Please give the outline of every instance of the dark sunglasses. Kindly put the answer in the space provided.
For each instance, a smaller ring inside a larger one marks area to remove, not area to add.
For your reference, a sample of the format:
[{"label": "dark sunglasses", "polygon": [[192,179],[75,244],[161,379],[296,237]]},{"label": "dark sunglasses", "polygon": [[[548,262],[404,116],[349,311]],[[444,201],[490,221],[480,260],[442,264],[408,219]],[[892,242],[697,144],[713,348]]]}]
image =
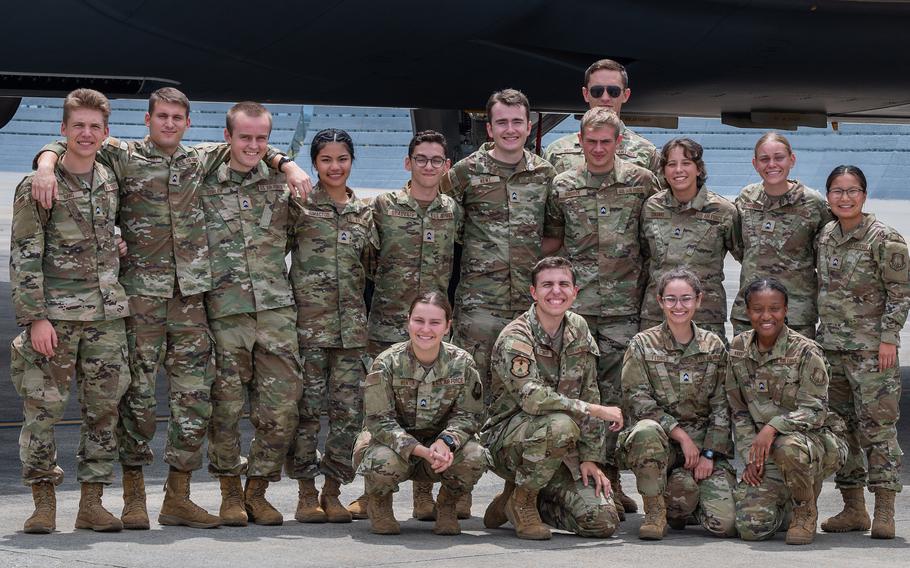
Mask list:
[{"label": "dark sunglasses", "polygon": [[620,97],[623,91],[621,87],[614,85],[602,86],[604,85],[594,85],[589,88],[589,92],[594,98],[598,98],[602,97],[605,91],[612,98],[616,98]]}]

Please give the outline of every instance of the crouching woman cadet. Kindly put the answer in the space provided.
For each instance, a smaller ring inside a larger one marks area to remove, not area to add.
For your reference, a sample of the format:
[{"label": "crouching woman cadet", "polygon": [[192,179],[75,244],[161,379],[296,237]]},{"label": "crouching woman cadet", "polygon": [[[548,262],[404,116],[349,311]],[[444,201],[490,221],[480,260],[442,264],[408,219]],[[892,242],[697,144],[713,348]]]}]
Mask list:
[{"label": "crouching woman cadet", "polygon": [[846,461],[847,445],[843,437],[844,423],[835,413],[828,411],[828,374],[826,361],[818,344],[788,328],[786,324],[788,297],[786,287],[773,277],[753,281],[744,291],[744,301],[753,329],[735,337],[730,348],[726,379],[727,394],[731,409],[736,447],[746,467],[736,491],[736,527],[744,541],[771,539],[783,523],[788,505],[792,505],[792,516],[786,536],[787,544],[810,544],[814,538],[818,514],[816,503],[824,479],[840,469]]},{"label": "crouching woman cadet", "polygon": [[455,507],[459,497],[471,491],[486,469],[486,451],[475,439],[484,411],[482,385],[472,357],[466,351],[442,341],[451,328],[451,306],[443,293],[433,290],[418,296],[411,305],[408,316],[408,341],[395,344],[376,358],[367,377],[364,395],[365,429],[355,442],[353,463],[364,478],[372,533],[380,534],[399,534],[400,528],[393,515],[392,498],[400,483],[408,479],[424,482],[441,482],[442,487],[436,502],[436,519],[433,532],[442,535],[458,535],[460,530]]}]

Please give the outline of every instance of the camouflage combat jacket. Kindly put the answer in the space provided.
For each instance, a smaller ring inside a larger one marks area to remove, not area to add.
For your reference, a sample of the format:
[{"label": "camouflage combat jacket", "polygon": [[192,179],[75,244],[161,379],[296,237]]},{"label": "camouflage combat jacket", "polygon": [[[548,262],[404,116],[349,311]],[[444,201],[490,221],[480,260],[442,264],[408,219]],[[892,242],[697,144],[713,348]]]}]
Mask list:
[{"label": "camouflage combat jacket", "polygon": [[291,278],[298,311],[298,334],[302,346],[311,347],[355,348],[367,346],[367,320],[364,296],[365,281],[371,270],[371,260],[380,244],[372,218],[372,210],[368,202],[356,198],[352,191],[348,189],[349,199],[340,213],[330,196],[317,184],[302,206],[292,245]]},{"label": "camouflage combat jacket", "polygon": [[94,321],[119,319],[129,315],[127,294],[118,279],[119,265],[118,248],[115,241],[115,227],[118,202],[118,187],[112,171],[95,161],[91,188],[59,165],[55,168],[59,197],[50,210],[43,209],[31,198],[32,175],[26,176],[16,189],[12,223],[10,261],[10,283],[17,325],[24,326],[41,319],[72,321]]},{"label": "camouflage combat jacket", "polygon": [[740,289],[732,307],[731,320],[749,321],[742,293],[745,287],[758,277],[774,276],[786,286],[789,298],[787,319],[790,324],[803,326],[814,325],[818,318],[816,301],[818,282],[815,266],[815,238],[822,227],[833,218],[826,200],[816,191],[797,181],[791,181],[796,185],[778,199],[770,199],[760,182],[744,187],[734,202],[739,214],[736,236],[742,255],[742,268],[740,274]]},{"label": "camouflage combat jacket", "polygon": [[[660,163],[660,156],[654,144],[622,124],[621,129],[622,140],[616,149],[616,157],[651,171],[659,179],[661,178]],[[582,148],[579,142],[577,131],[566,135],[549,144],[544,152],[544,158],[556,169],[557,173],[579,169],[584,166],[585,160]]]},{"label": "camouflage combat jacket", "polygon": [[[824,428],[828,415],[828,374],[826,361],[818,344],[784,326],[772,350],[767,353],[760,353],[752,329],[734,337],[730,347],[725,381],[737,451],[744,463],[748,463],[749,450],[756,435],[768,423],[781,434],[808,433]],[[832,423],[836,423],[836,416],[831,412]]]},{"label": "camouflage combat jacket", "polygon": [[412,301],[420,294],[434,290],[447,294],[451,276],[455,242],[460,241],[463,224],[462,208],[451,197],[441,194],[424,210],[410,195],[410,180],[403,190],[381,194],[372,201],[372,215],[381,245],[376,261],[375,285],[369,317],[369,340],[394,343],[408,338],[406,329],[407,312]]},{"label": "camouflage combat jacket", "polygon": [[738,217],[735,206],[726,199],[703,186],[689,204],[680,204],[669,190],[664,190],[647,200],[642,213],[641,228],[649,262],[649,279],[642,306],[642,319],[663,320],[663,313],[656,299],[658,281],[665,272],[685,265],[700,278],[704,291],[703,301],[694,319],[700,323],[723,324],[727,318],[726,294],[723,285],[725,256],[729,250],[737,260],[742,256],[735,241],[734,230]]},{"label": "camouflage combat jacket", "polygon": [[861,350],[878,351],[881,342],[900,345],[899,334],[905,323],[910,309],[910,288],[908,284],[908,248],[904,239],[898,232],[877,220],[873,214],[864,214],[863,222],[845,235],[838,221],[829,222],[818,235],[817,247],[818,251],[817,266],[819,277],[819,314],[821,322],[818,333],[818,341],[826,350]]},{"label": "camouflage combat jacket", "polygon": [[507,177],[490,155],[494,143],[485,143],[479,150],[455,164],[443,180],[442,189],[464,207],[464,246],[461,261],[461,274],[456,297],[456,305],[516,311],[524,310],[533,302],[529,291],[531,270],[540,257],[545,206],[555,172],[550,165],[537,156],[525,150],[524,159],[513,173]]},{"label": "camouflage combat jacket", "polygon": [[648,170],[617,159],[614,167],[600,187],[596,187],[592,176],[584,167],[563,172],[554,179],[553,188],[547,203],[547,221],[544,236],[562,239],[569,258],[572,262],[580,291],[572,310],[584,315],[604,317],[626,315],[639,315],[644,281],[639,225],[641,212],[645,201],[659,189],[655,176]]},{"label": "camouflage combat jacket", "polygon": [[294,301],[289,281],[285,259],[289,248],[289,236],[295,223],[297,211],[291,207],[290,191],[282,174],[272,173],[261,160],[259,165],[246,174],[232,171],[226,162],[205,178],[199,190],[205,213],[214,284],[213,290],[206,293],[205,300],[209,318],[218,318],[236,314],[259,312],[293,305]]},{"label": "camouflage combat jacket", "polygon": [[682,428],[699,448],[711,450],[732,458],[732,445],[728,403],[725,388],[727,354],[723,343],[716,335],[693,324],[694,337],[688,345],[679,345],[665,321],[661,325],[636,334],[625,354],[622,369],[622,386],[625,410],[629,417],[629,427],[646,418],[659,423],[666,435],[677,426]]},{"label": "camouflage combat jacket", "polygon": [[409,340],[394,345],[376,358],[366,379],[364,394],[364,426],[370,432],[373,440],[389,447],[405,460],[410,459],[411,453],[418,444],[430,445],[441,433],[450,433],[459,449],[476,434],[481,424],[484,409],[482,386],[472,358],[467,352],[451,344],[442,343],[437,360],[427,372],[412,353]]},{"label": "camouflage combat jacket", "polygon": [[[494,345],[491,360],[492,384],[492,402],[488,410],[489,417],[483,427],[482,438],[487,447],[500,435],[502,429],[515,414],[522,412],[534,416],[557,412],[567,413],[580,426],[581,434],[577,443],[578,455],[571,458],[580,462],[589,461],[601,463],[605,454],[604,440],[605,428],[602,421],[588,415],[588,403],[600,404],[600,397],[597,382],[597,361],[599,351],[583,317],[568,311],[564,317],[561,349],[555,351],[551,339],[539,323],[535,303],[528,310],[505,327]],[[573,473],[577,473],[577,462],[574,468],[568,464]]]}]

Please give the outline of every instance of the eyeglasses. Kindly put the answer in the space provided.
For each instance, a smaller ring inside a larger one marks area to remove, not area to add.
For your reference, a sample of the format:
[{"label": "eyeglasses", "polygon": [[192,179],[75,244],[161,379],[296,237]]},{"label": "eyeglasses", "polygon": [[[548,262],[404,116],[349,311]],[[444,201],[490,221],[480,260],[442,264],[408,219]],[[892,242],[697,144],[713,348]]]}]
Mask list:
[{"label": "eyeglasses", "polygon": [[678,304],[676,303],[681,303],[685,307],[691,307],[696,299],[696,296],[688,295],[678,297],[674,296],[661,296],[661,302],[664,306],[672,308]]},{"label": "eyeglasses", "polygon": [[588,90],[591,96],[598,98],[602,97],[605,91],[612,98],[616,98],[620,97],[623,91],[622,87],[614,85],[610,85],[606,86],[602,85],[593,85]]},{"label": "eyeglasses", "polygon": [[861,188],[855,188],[842,189],[838,188],[828,190],[827,194],[832,197],[839,199],[846,195],[852,199],[857,197],[861,194],[866,192]]},{"label": "eyeglasses", "polygon": [[438,168],[443,166],[447,160],[445,158],[436,156],[437,157],[430,158],[420,155],[416,155],[409,157],[420,167],[426,167],[428,163],[434,168]]}]

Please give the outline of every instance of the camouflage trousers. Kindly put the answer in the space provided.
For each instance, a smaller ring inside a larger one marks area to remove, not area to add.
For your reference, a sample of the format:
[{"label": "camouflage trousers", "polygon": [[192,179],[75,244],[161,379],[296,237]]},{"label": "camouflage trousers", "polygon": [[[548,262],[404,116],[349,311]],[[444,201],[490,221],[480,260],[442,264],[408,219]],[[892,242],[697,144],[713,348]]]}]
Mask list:
[{"label": "camouflage trousers", "polygon": [[[476,441],[470,440],[462,447],[455,450],[453,464],[440,474],[435,473],[425,460],[412,456],[410,460],[405,460],[386,445],[372,441],[370,433],[364,429],[358,437],[353,449],[353,465],[364,478],[370,493],[381,495],[397,491],[400,483],[407,480],[418,482],[439,482],[454,495],[469,494],[486,469],[487,461],[486,450]],[[434,440],[422,440],[428,447]]]},{"label": "camouflage trousers", "polygon": [[380,354],[396,343],[392,342],[388,342],[372,340],[368,340],[367,353],[371,359],[374,359]]},{"label": "camouflage trousers", "polygon": [[[308,348],[301,345],[301,354],[304,361],[304,380],[303,395],[299,403],[299,423],[294,441],[289,450],[285,467],[289,477],[296,479],[313,479],[320,473],[346,484],[353,481],[355,474],[352,462],[352,453],[355,441],[363,426],[363,383],[365,379],[364,348]],[[320,459],[317,452],[318,437],[321,416],[327,408],[329,430],[326,437],[324,453]]]},{"label": "camouflage trousers", "polygon": [[11,344],[11,380],[17,392],[23,399],[24,422],[19,440],[23,482],[27,485],[42,482],[51,482],[58,486],[63,480],[63,470],[58,466],[54,427],[63,417],[69,398],[72,379],[75,373],[82,420],[77,458],[77,479],[80,483],[89,482],[111,483],[114,478],[113,467],[119,454],[115,430],[118,419],[118,404],[130,382],[124,319],[86,322],[52,320],[58,341],[54,357],[48,358],[33,350],[29,326]]},{"label": "camouflage trousers", "polygon": [[831,409],[843,418],[847,426],[846,439],[849,450],[846,464],[836,475],[835,480],[838,488],[862,487],[868,483],[870,488],[880,487],[894,491],[901,491],[900,469],[902,452],[898,443],[896,427],[899,416],[899,403],[901,396],[900,364],[896,361],[895,367],[882,372],[878,371],[878,351],[826,351],[826,356],[830,364],[829,403]]},{"label": "camouflage trousers", "polygon": [[575,445],[580,433],[579,427],[571,417],[563,413],[552,413],[534,416],[519,412],[487,438],[493,471],[503,479],[512,480],[518,485],[538,491],[538,509],[544,522],[562,530],[567,530],[584,537],[607,537],[613,534],[620,523],[610,494],[597,496],[591,483],[586,487],[580,477]]},{"label": "camouflage trousers", "polygon": [[751,541],[769,539],[780,529],[792,506],[792,490],[809,486],[819,491],[824,479],[842,467],[846,458],[847,449],[846,442],[826,428],[808,433],[779,434],[772,444],[770,457],[766,460],[762,481],[756,488],[740,481],[734,493],[736,508],[736,527],[742,539]]},{"label": "camouflage trousers", "polygon": [[[639,330],[639,321],[637,316],[598,317],[585,315],[585,319],[592,335],[595,339],[600,353],[598,360],[597,380],[600,393],[601,404],[611,406],[622,406],[621,372],[624,354],[631,340]],[[605,438],[606,453],[602,464],[609,466],[618,466],[616,458],[618,433],[606,430]]]},{"label": "camouflage trousers", "polygon": [[[726,328],[724,323],[705,323],[697,321],[695,323],[701,328],[715,333],[724,344],[725,347],[729,347],[729,342],[726,333]],[[646,320],[642,319],[640,326],[640,330],[645,330],[662,324],[664,320]]]},{"label": "camouflage trousers", "polygon": [[[787,323],[788,327],[792,330],[806,337],[814,340],[816,337],[816,324],[806,325],[794,325]],[[736,319],[730,319],[733,329],[734,336],[738,335],[743,332],[748,331],[753,329],[750,322]]]},{"label": "camouflage trousers", "polygon": [[159,368],[163,362],[169,383],[169,407],[170,413],[164,459],[170,466],[180,471],[192,471],[202,467],[203,445],[211,412],[211,390],[215,374],[213,347],[202,294],[169,298],[130,296],[129,301],[131,315],[125,320],[129,349],[131,382],[120,404],[120,421],[117,432],[120,443],[120,461],[125,465],[138,466],[149,465],[154,461],[150,444],[156,429],[156,380]]},{"label": "camouflage trousers", "polygon": [[491,355],[494,344],[503,328],[528,309],[515,311],[509,310],[499,310],[482,307],[460,307],[455,310],[452,343],[470,353],[474,360],[483,385],[485,404],[489,406],[492,396]]},{"label": "camouflage trousers", "polygon": [[713,474],[700,481],[696,481],[691,471],[684,468],[685,458],[679,445],[672,441],[656,421],[646,419],[638,421],[631,430],[624,431],[620,437],[620,455],[622,462],[634,472],[639,494],[650,497],[664,495],[668,519],[686,519],[692,514],[710,534],[722,537],[735,536],[735,508],[733,495],[736,484],[735,471],[725,459],[716,459]]},{"label": "camouflage trousers", "polygon": [[[279,481],[284,459],[292,440],[298,418],[297,409],[302,387],[299,355],[296,334],[296,311],[293,306],[258,312],[234,315],[213,319],[210,323],[215,341],[217,371],[212,390],[212,417],[209,424],[209,471],[216,476],[236,476],[245,473],[249,477],[262,477],[272,481]],[[239,425],[243,409],[245,392],[249,398],[250,421],[255,429],[246,461],[241,455],[241,439]]]}]

